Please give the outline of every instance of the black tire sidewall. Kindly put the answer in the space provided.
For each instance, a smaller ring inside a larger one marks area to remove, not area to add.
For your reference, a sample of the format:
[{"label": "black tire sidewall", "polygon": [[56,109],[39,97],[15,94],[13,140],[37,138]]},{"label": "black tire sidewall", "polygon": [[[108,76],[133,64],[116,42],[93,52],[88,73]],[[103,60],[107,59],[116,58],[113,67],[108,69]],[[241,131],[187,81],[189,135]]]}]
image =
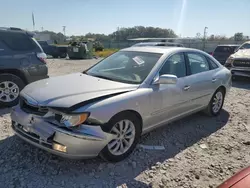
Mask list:
[{"label": "black tire sidewall", "polygon": [[[0,74],[0,83],[6,81],[10,81],[16,84],[19,88],[19,93],[20,93],[22,89],[23,89],[25,85],[21,78],[19,78],[19,77],[12,74]],[[18,104],[19,99],[19,95],[14,101],[8,102],[4,102],[0,101],[0,105],[2,108],[2,106],[6,107],[10,107],[15,105]]]},{"label": "black tire sidewall", "polygon": [[108,122],[110,132],[111,130],[115,124],[122,120],[126,120],[125,119],[129,120],[134,123],[135,129],[135,138],[133,143],[129,149],[128,150],[128,151],[123,154],[118,156],[114,155],[108,150],[108,146],[105,146],[103,150],[100,152],[100,156],[105,160],[109,162],[117,162],[121,161],[126,158],[132,153],[136,146],[140,138],[141,134],[141,123],[137,117],[137,116],[132,113],[123,113],[115,116]]},{"label": "black tire sidewall", "polygon": [[60,55],[60,58],[66,58],[67,57],[67,53],[64,53]]},{"label": "black tire sidewall", "polygon": [[[219,115],[224,104],[225,94],[225,92],[221,89],[220,88],[217,90],[216,91],[213,95],[210,102],[209,107],[210,114],[214,116],[218,116]],[[218,112],[215,113],[212,108],[213,108],[213,103],[212,105],[215,95],[219,92],[221,92],[223,96],[222,104]]]}]

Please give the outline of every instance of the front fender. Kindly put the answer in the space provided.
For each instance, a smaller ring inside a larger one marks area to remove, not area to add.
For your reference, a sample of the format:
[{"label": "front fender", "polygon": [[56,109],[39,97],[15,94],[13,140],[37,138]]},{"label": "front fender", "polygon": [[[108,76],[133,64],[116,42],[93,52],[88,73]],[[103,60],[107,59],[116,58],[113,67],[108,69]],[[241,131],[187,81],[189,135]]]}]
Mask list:
[{"label": "front fender", "polygon": [[120,112],[128,110],[130,110],[138,112],[141,116],[142,117],[146,116],[150,114],[150,110],[148,107],[150,106],[148,98],[149,98],[149,93],[152,91],[149,89],[141,88],[134,91],[127,92],[122,94],[118,95],[90,104],[87,105],[77,109],[75,112],[77,113],[86,111],[91,113],[90,114],[90,119],[94,119],[103,124],[107,123],[112,117]]}]

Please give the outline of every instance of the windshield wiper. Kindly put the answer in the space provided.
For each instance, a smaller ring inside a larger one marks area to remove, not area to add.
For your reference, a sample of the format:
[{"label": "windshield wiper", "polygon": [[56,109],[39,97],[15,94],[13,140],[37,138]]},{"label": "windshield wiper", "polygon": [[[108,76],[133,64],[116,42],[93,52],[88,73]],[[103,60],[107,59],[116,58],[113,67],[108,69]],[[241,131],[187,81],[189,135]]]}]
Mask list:
[{"label": "windshield wiper", "polygon": [[115,80],[113,79],[112,78],[101,75],[90,74],[92,75],[88,74],[91,76],[100,78],[113,81]]}]

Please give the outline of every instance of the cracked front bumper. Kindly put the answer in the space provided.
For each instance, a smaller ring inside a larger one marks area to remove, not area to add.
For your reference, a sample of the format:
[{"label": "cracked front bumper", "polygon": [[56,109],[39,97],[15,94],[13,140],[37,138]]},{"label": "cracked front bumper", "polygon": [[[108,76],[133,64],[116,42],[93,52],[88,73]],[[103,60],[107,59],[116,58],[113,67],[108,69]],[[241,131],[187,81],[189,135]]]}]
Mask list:
[{"label": "cracked front bumper", "polygon": [[[54,154],[64,157],[75,159],[96,157],[100,152],[114,137],[114,135],[107,133],[102,130],[100,126],[81,125],[79,128],[73,131],[61,128],[46,121],[46,119],[40,116],[29,114],[23,111],[18,105],[12,109],[11,115],[12,123],[12,127],[15,132],[15,134],[24,140],[39,148],[43,149]],[[66,147],[66,149],[64,152],[60,151],[54,149],[54,144],[59,144]]]}]

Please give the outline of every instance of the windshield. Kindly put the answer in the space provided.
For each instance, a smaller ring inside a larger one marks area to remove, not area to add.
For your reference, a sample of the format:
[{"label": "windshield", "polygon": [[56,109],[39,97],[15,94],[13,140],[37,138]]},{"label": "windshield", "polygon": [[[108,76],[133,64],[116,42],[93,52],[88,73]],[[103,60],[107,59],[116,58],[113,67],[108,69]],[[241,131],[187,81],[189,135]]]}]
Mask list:
[{"label": "windshield", "polygon": [[124,51],[120,51],[118,52],[113,54],[91,68],[86,72],[85,73],[89,75],[106,79],[125,83],[138,84],[142,83],[148,75],[156,63],[162,55],[163,54],[156,53],[140,52]]},{"label": "windshield", "polygon": [[239,48],[242,49],[250,49],[250,43],[246,43],[244,44]]}]

